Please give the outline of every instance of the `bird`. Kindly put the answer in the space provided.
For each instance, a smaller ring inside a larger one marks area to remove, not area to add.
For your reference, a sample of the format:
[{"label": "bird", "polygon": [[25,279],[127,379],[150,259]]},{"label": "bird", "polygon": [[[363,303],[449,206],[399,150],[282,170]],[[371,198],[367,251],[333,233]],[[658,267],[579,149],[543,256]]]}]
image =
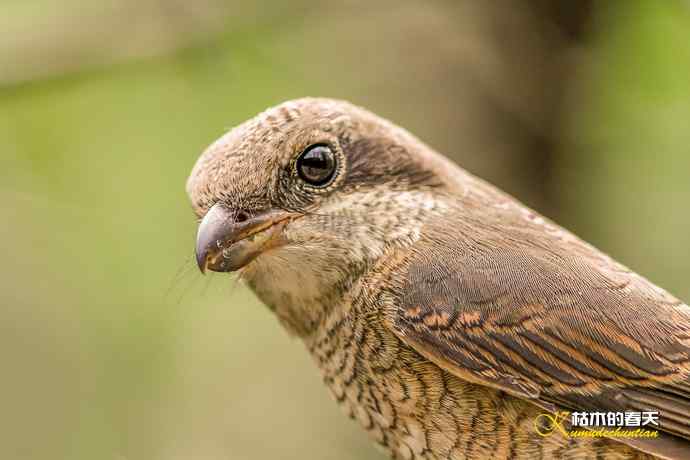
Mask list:
[{"label": "bird", "polygon": [[[680,300],[488,182],[474,176],[397,125],[347,101],[325,98],[300,98],[272,107],[230,130],[201,153],[185,185],[199,223],[195,251],[199,270],[236,274],[274,314],[288,333],[304,343],[336,403],[365,429],[375,443],[394,459],[597,459],[690,458],[690,308]],[[573,413],[658,414],[647,436],[595,436],[598,425],[589,418],[582,431],[574,433]]]}]

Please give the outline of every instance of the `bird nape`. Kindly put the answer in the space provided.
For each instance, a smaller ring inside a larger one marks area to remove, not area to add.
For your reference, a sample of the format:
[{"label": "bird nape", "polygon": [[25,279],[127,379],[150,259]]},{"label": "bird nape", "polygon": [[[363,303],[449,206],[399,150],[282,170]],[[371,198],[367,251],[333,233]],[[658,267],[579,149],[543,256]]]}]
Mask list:
[{"label": "bird nape", "polygon": [[196,252],[200,270],[236,271],[292,335],[299,336],[311,353],[336,401],[393,457],[405,459],[614,458],[690,458],[690,308],[673,296],[487,183],[467,173],[403,129],[363,109],[343,101],[309,98],[282,103],[233,129],[208,148],[197,161],[186,186],[195,211],[200,218]]}]

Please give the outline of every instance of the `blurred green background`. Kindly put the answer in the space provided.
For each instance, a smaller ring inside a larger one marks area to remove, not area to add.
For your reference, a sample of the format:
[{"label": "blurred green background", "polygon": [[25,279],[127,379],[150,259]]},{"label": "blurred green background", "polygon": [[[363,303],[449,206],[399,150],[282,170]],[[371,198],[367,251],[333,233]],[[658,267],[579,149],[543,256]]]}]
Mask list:
[{"label": "blurred green background", "polygon": [[214,460],[229,459],[381,459],[362,432],[338,412],[301,344],[289,338],[246,289],[227,276],[200,276],[192,259],[196,225],[184,191],[185,179],[200,151],[228,128],[283,100],[306,95],[346,98],[394,120],[469,169],[517,196],[687,301],[690,297],[690,5],[683,1],[557,2],[391,1],[164,1],[2,0],[0,7],[0,247],[0,459]]}]

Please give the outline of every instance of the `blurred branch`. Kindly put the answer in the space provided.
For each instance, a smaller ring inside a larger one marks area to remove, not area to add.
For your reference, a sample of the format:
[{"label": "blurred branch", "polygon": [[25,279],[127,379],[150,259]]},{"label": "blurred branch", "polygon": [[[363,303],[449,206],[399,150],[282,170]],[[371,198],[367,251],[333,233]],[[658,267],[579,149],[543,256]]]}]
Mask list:
[{"label": "blurred branch", "polygon": [[37,2],[4,2],[0,7],[0,27],[3,31],[3,39],[0,43],[0,86],[23,82],[111,64],[124,60],[143,58],[167,54],[175,50],[211,38],[222,30],[229,14],[231,3],[220,0],[199,0],[193,3],[183,0],[124,0],[117,2],[86,2],[75,0],[59,2],[41,0]]}]

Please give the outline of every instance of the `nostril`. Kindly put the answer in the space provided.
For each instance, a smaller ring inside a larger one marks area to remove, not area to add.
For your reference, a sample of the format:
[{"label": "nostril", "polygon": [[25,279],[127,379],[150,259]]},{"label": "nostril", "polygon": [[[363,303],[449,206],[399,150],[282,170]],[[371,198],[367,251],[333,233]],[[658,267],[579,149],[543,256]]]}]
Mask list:
[{"label": "nostril", "polygon": [[240,223],[243,222],[247,221],[249,218],[248,214],[244,212],[241,211],[237,213],[236,218],[236,222]]}]

